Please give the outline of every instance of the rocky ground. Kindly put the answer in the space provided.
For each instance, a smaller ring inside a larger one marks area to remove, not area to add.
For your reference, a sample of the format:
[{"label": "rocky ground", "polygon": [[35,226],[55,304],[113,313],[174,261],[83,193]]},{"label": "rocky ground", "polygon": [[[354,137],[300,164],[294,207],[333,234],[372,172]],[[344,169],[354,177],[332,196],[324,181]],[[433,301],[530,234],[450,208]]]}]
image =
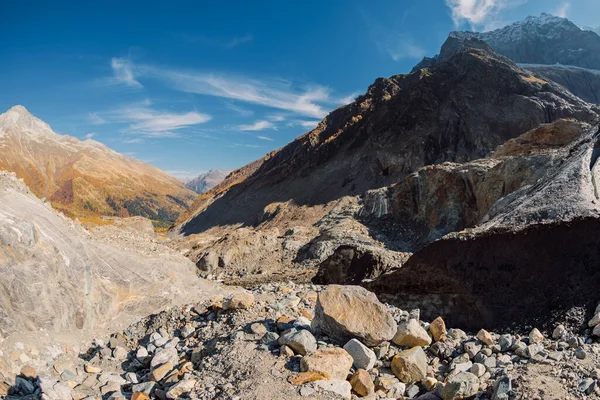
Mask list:
[{"label": "rocky ground", "polygon": [[472,333],[446,326],[441,317],[429,322],[420,320],[419,310],[405,311],[379,302],[373,294],[358,286],[330,286],[266,284],[228,298],[219,297],[200,303],[170,309],[137,322],[121,332],[76,346],[50,349],[18,343],[4,349],[0,358],[0,394],[7,399],[186,399],[323,399],[336,398],[401,399],[581,399],[598,397],[597,381],[600,376],[600,345],[594,337],[600,333],[600,314],[596,314],[583,330],[573,329],[574,324],[556,326],[552,332],[541,332],[534,328],[529,332],[489,332],[483,329]]}]

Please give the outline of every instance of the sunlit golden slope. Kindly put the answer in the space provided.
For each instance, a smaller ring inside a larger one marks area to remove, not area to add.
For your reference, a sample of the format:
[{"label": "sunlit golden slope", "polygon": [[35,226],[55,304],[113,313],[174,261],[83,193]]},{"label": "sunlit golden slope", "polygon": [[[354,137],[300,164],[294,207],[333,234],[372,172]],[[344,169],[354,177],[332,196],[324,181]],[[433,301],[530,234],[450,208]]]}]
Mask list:
[{"label": "sunlit golden slope", "polygon": [[134,159],[126,157],[93,140],[80,141],[73,137],[55,134],[47,124],[33,116],[23,106],[15,106],[0,116],[0,169],[16,172],[37,196],[48,199],[53,206],[71,217],[93,217],[101,215],[124,216],[139,215],[152,219],[157,226],[164,226],[176,220],[179,214],[185,210],[197,195],[174,178],[156,168]]}]

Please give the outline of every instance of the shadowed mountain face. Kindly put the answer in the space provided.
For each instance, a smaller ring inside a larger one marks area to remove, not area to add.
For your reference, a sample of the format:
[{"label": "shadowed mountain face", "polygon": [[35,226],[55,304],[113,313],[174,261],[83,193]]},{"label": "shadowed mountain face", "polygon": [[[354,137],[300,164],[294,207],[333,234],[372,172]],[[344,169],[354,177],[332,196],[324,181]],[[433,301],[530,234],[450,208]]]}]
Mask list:
[{"label": "shadowed mountain face", "polygon": [[597,116],[597,109],[552,82],[540,78],[520,68],[511,61],[492,52],[484,45],[459,47],[447,52],[447,57],[430,68],[417,70],[410,74],[378,79],[365,94],[352,103],[336,110],[326,117],[317,128],[258,162],[253,173],[232,173],[243,178],[224,182],[198,200],[177,229],[184,234],[199,233],[216,226],[233,225],[257,225],[277,216],[281,209],[269,206],[286,202],[296,207],[321,205],[348,195],[358,195],[367,190],[386,186],[399,181],[422,166],[450,161],[463,162],[483,157],[502,143],[542,124],[562,118],[574,118],[591,123]]},{"label": "shadowed mountain face", "polygon": [[122,216],[139,215],[151,219],[158,225],[170,225],[195,198],[195,194],[174,178],[152,166],[124,156],[93,140],[80,141],[73,137],[55,134],[47,124],[33,116],[23,106],[15,106],[0,116],[0,170],[15,172],[38,197],[48,199],[56,209],[60,210],[70,217],[91,218],[101,215]]},{"label": "shadowed mountain face", "polygon": [[199,194],[205,193],[223,181],[231,171],[225,170],[211,170],[207,172],[202,174],[186,183],[186,187],[190,189]]}]

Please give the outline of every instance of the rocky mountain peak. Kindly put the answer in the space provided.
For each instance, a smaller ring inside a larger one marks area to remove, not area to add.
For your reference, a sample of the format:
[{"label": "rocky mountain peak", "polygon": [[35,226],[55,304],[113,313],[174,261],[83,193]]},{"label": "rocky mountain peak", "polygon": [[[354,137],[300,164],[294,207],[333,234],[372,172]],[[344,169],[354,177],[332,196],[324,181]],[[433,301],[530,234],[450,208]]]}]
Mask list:
[{"label": "rocky mountain peak", "polygon": [[0,115],[0,135],[10,129],[12,131],[26,132],[31,134],[40,135],[53,135],[55,134],[49,125],[34,116],[22,105],[17,105],[12,107],[3,114]]}]

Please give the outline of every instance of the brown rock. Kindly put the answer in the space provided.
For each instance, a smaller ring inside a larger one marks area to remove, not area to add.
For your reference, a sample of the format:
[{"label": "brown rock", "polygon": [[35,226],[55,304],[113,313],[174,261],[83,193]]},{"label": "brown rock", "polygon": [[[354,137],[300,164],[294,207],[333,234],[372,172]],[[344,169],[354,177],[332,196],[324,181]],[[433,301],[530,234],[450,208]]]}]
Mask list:
[{"label": "brown rock", "polygon": [[397,345],[410,347],[423,346],[427,346],[431,344],[431,338],[425,329],[420,325],[418,321],[414,319],[410,319],[408,322],[404,322],[398,325],[397,331],[392,340]]},{"label": "brown rock", "polygon": [[315,329],[324,333],[333,339],[343,343],[355,338],[367,346],[372,347],[376,346],[384,341],[388,341],[394,337],[397,327],[393,318],[386,308],[373,293],[359,286],[352,286],[330,285],[323,291],[319,295],[315,309],[315,315],[312,323]]},{"label": "brown rock", "polygon": [[484,329],[481,329],[475,337],[483,343],[489,346],[492,346],[495,342],[490,333]]},{"label": "brown rock", "polygon": [[94,374],[98,374],[102,372],[102,369],[94,366],[90,364],[85,364],[84,368],[87,373]]},{"label": "brown rock", "polygon": [[419,381],[426,377],[427,367],[427,358],[424,351],[421,347],[414,347],[398,354],[392,359],[391,366],[392,371],[398,379],[407,384]]},{"label": "brown rock", "polygon": [[437,317],[434,321],[432,321],[429,328],[433,338],[434,343],[435,342],[442,341],[446,340],[447,331],[446,326],[444,321],[441,317]]},{"label": "brown rock", "polygon": [[308,371],[306,372],[301,372],[297,374],[293,375],[288,378],[288,382],[294,385],[301,385],[306,383],[313,382],[319,380],[324,380],[328,377],[318,372]]},{"label": "brown rock", "polygon": [[152,371],[149,376],[149,379],[153,381],[158,382],[164,378],[169,372],[173,370],[174,367],[173,364],[169,361],[165,363],[160,365],[154,369]]},{"label": "brown rock", "polygon": [[150,400],[150,397],[146,394],[142,392],[134,392],[131,398],[131,400]]},{"label": "brown rock", "polygon": [[247,309],[252,306],[254,302],[254,298],[253,294],[248,292],[249,293],[235,294],[232,298],[225,302],[223,308],[226,310]]},{"label": "brown rock", "polygon": [[375,391],[375,386],[372,379],[370,375],[366,370],[362,369],[358,369],[352,376],[350,379],[350,383],[352,386],[352,388],[359,396],[364,397],[369,395]]},{"label": "brown rock", "polygon": [[290,347],[286,345],[282,345],[280,348],[280,356],[285,357],[293,357],[295,353],[294,352]]},{"label": "brown rock", "polygon": [[303,309],[304,310],[300,310],[299,313],[300,315],[308,319],[308,320],[312,320],[313,318],[313,316],[311,312],[307,310]]},{"label": "brown rock", "polygon": [[27,365],[23,367],[22,367],[20,372],[20,376],[21,375],[25,377],[30,378],[32,379],[35,378],[37,374],[35,369],[32,367],[28,365]]},{"label": "brown rock", "polygon": [[353,363],[353,359],[348,352],[340,348],[326,348],[328,349],[317,350],[314,354],[303,357],[300,363],[301,372],[315,372],[323,375],[327,377],[327,379],[338,379],[345,380]]}]

